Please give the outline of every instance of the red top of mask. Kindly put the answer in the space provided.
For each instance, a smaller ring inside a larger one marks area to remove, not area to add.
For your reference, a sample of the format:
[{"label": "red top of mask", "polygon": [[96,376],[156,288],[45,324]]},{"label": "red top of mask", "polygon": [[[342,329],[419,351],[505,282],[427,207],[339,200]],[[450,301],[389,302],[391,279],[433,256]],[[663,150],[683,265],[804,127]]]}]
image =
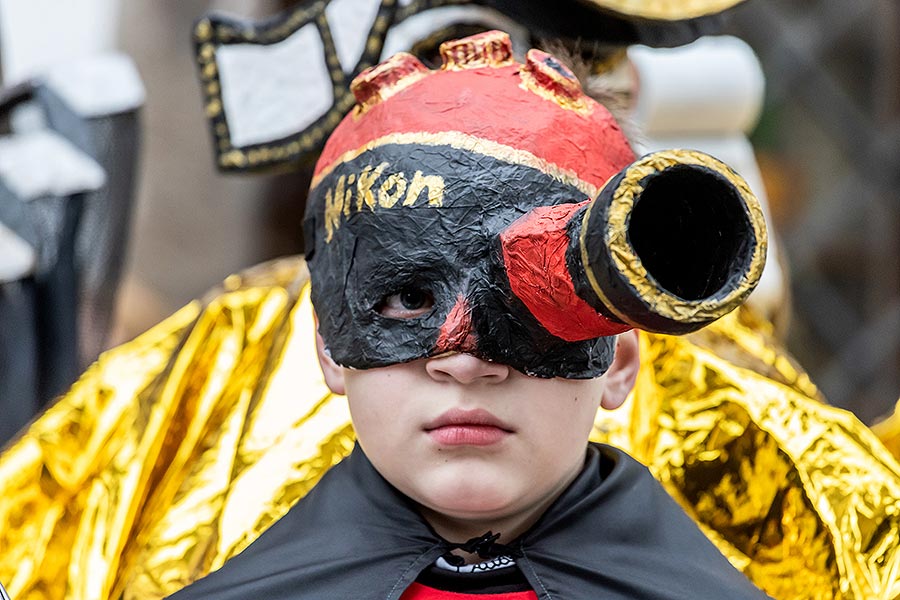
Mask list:
[{"label": "red top of mask", "polygon": [[486,150],[494,156],[507,154],[563,179],[577,179],[587,191],[599,189],[608,179],[634,160],[634,155],[622,131],[610,113],[583,92],[576,77],[555,58],[539,50],[529,50],[524,65],[513,61],[509,35],[495,30],[441,45],[442,69],[432,72],[410,54],[401,53],[358,75],[350,86],[359,103],[330,136],[314,172],[313,187],[337,165],[372,147],[391,142],[445,145]]}]

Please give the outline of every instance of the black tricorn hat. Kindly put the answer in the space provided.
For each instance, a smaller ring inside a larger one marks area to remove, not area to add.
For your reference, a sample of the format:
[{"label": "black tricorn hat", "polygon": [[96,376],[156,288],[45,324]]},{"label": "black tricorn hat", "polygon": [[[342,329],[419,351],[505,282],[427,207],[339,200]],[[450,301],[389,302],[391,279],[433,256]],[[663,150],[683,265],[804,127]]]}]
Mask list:
[{"label": "black tricorn hat", "polygon": [[671,47],[689,43],[704,35],[718,33],[721,29],[723,12],[740,4],[745,0],[696,0],[689,2],[682,0],[559,0],[551,3],[541,0],[482,0],[478,2],[490,6],[524,24],[539,37],[569,39],[611,45],[643,44],[656,47]]}]

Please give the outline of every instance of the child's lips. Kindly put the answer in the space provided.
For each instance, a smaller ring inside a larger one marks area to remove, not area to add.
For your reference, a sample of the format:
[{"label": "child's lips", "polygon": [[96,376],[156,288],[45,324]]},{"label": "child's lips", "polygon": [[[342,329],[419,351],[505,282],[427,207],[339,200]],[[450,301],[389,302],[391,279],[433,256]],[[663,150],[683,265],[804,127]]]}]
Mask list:
[{"label": "child's lips", "polygon": [[463,445],[474,446],[485,446],[497,444],[512,433],[496,427],[472,425],[454,425],[436,428],[428,431],[428,435],[437,443],[448,446],[459,446]]},{"label": "child's lips", "polygon": [[442,445],[454,446],[461,445],[484,446],[496,444],[515,432],[512,428],[489,412],[483,409],[466,410],[456,408],[447,411],[437,418],[425,425],[424,429],[433,440]]}]

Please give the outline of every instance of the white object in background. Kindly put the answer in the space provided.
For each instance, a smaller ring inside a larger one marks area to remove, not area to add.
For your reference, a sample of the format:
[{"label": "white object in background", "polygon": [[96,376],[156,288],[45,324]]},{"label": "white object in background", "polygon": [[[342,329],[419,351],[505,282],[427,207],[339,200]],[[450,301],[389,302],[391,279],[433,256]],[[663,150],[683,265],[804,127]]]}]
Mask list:
[{"label": "white object in background", "polygon": [[120,0],[0,0],[0,59],[2,66],[4,85],[11,85],[42,73],[61,59],[68,60],[114,49],[117,43]]},{"label": "white object in background", "polygon": [[216,58],[221,84],[224,112],[227,119],[233,146],[240,147],[278,139],[303,129],[327,112],[334,102],[333,85],[325,60],[324,46],[315,24],[310,22],[282,41],[265,46],[253,44],[228,44],[218,48]]},{"label": "white object in background", "polygon": [[15,233],[0,222],[0,285],[20,280],[32,274],[37,262],[35,250]]},{"label": "white object in background", "polygon": [[133,62],[128,56],[118,53],[110,53],[72,60],[59,60],[49,68],[47,72],[42,74],[43,81],[58,95],[62,98],[71,109],[84,118],[102,117],[127,112],[139,108],[145,102],[145,90]]},{"label": "white object in background", "polygon": [[633,116],[648,135],[675,134],[692,134],[748,132],[757,124],[763,103],[765,80],[758,58],[746,43],[732,36],[703,37],[688,45],[676,48],[657,49],[634,45],[628,49],[628,57],[636,69],[638,81],[637,98]]},{"label": "white object in background", "polygon": [[64,138],[48,129],[0,137],[0,180],[19,198],[26,201],[51,196],[65,197],[77,193],[95,191],[105,184],[106,176],[102,167],[89,156],[81,151]]},{"label": "white object in background", "polygon": [[370,30],[374,24],[381,5],[381,0],[332,0],[325,9],[326,16],[341,66],[345,73],[351,73],[364,52]]},{"label": "white object in background", "polygon": [[[741,174],[761,203],[766,222],[771,225],[767,195],[753,148],[746,136],[757,124],[764,99],[765,82],[760,63],[752,49],[742,40],[729,36],[704,37],[686,46],[669,49],[657,49],[640,46],[629,47],[628,56],[635,69],[638,82],[632,116],[645,138],[637,145],[640,153],[673,148],[683,148],[700,150],[718,158]],[[768,240],[767,262],[758,287],[750,297],[750,302],[770,318],[783,309],[786,293],[786,278],[781,266],[779,242],[770,225]]]}]

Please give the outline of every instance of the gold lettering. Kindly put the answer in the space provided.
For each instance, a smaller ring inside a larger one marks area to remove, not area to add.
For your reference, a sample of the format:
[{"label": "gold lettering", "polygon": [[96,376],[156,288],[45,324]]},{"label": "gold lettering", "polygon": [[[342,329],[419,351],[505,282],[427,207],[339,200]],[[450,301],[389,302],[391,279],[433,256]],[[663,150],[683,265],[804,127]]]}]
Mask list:
[{"label": "gold lettering", "polygon": [[387,162],[383,162],[374,168],[370,165],[366,166],[359,175],[357,181],[357,192],[356,207],[357,211],[361,211],[364,204],[369,207],[370,210],[374,211],[375,205],[375,199],[372,190],[375,182],[389,165]]},{"label": "gold lettering", "polygon": [[[402,206],[412,206],[417,202],[423,191],[427,191],[426,196],[429,206],[442,207],[445,184],[443,177],[436,175],[425,176],[420,170],[416,172],[411,182],[407,180],[404,172],[390,173],[377,188],[376,184],[390,164],[385,161],[376,166],[368,165],[359,173],[352,173],[339,176],[333,187],[326,190],[324,212],[325,242],[330,242],[344,220],[350,217],[352,210],[361,211],[365,205],[372,211],[377,207],[374,189],[377,189],[377,206],[385,209],[394,208],[403,197]],[[357,201],[353,202],[354,189]]]},{"label": "gold lettering", "polygon": [[396,204],[406,191],[408,183],[403,172],[391,174],[387,177],[380,187],[378,195],[378,201],[380,207],[387,208],[391,208]]},{"label": "gold lettering", "polygon": [[442,206],[444,190],[444,181],[443,177],[436,175],[424,176],[421,171],[416,171],[413,179],[410,185],[409,191],[403,203],[403,206],[411,206],[417,201],[422,191],[428,187],[427,199],[430,206]]},{"label": "gold lettering", "polygon": [[[348,188],[343,205],[343,213],[345,217],[349,217],[350,213],[352,189]],[[356,173],[350,173],[347,179],[347,185],[352,186],[355,181],[356,177]]]},{"label": "gold lettering", "polygon": [[324,216],[326,235],[326,243],[331,241],[333,234],[340,226],[341,214],[344,210],[345,206],[345,176],[341,175],[338,179],[335,189],[329,188],[326,193],[325,201]]}]

